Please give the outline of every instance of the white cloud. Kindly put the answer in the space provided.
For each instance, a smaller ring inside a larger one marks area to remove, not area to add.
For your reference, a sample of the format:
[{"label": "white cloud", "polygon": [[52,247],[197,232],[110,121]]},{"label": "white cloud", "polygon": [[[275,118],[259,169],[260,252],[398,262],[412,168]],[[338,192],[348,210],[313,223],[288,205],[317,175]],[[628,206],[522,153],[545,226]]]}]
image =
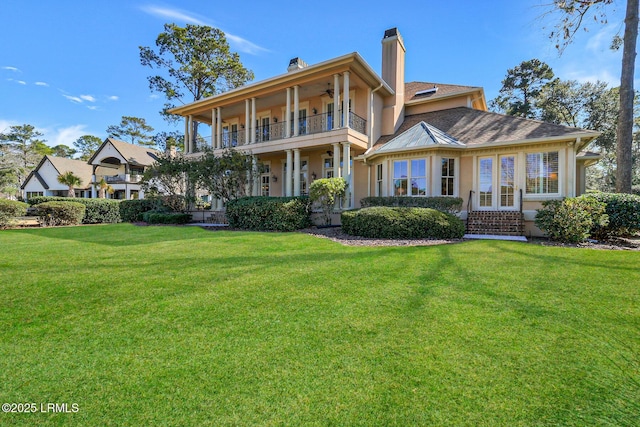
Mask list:
[{"label": "white cloud", "polygon": [[113,96],[109,96],[107,99],[110,101],[115,101],[119,100],[119,97],[114,95]]},{"label": "white cloud", "polygon": [[149,95],[149,99],[152,100],[154,100],[160,98],[160,96],[159,95],[154,93],[154,94]]},{"label": "white cloud", "polygon": [[38,86],[48,87],[50,85],[45,82],[41,82],[40,81],[33,83]]},{"label": "white cloud", "polygon": [[84,101],[80,98],[75,96],[71,96],[69,95],[63,94],[64,97],[73,102],[77,103],[81,103]]},{"label": "white cloud", "polygon": [[9,78],[8,80],[7,78],[7,81],[14,82],[18,84],[25,85],[27,84],[26,81],[13,79]]},{"label": "white cloud", "polygon": [[88,106],[86,107],[90,110],[98,110],[99,107],[97,106]]},{"label": "white cloud", "polygon": [[96,100],[93,96],[89,95],[80,95],[80,98],[83,100],[90,102],[95,102]]},{"label": "white cloud", "polygon": [[14,121],[8,120],[0,119],[0,133],[3,133],[8,131],[11,126],[19,125],[17,124],[19,123]]},{"label": "white cloud", "polygon": [[161,18],[167,18],[178,21],[181,21],[198,25],[205,25],[204,21],[186,12],[177,9],[173,9],[154,6],[149,5],[141,7],[142,10],[147,13]]},{"label": "white cloud", "polygon": [[15,72],[19,72],[21,71],[17,68],[12,66],[3,66],[2,69],[3,69]]},{"label": "white cloud", "polygon": [[[192,13],[181,10],[150,5],[141,7],[141,10],[151,15],[162,18],[167,18],[173,20],[199,25],[205,25],[216,26],[199,17]],[[241,52],[254,55],[260,52],[269,52],[269,50],[239,36],[227,32],[223,30],[231,46]]]},{"label": "white cloud", "polygon": [[89,133],[86,130],[86,125],[79,124],[61,128],[44,128],[36,129],[44,134],[49,146],[63,145],[72,146],[74,141],[80,137]]}]

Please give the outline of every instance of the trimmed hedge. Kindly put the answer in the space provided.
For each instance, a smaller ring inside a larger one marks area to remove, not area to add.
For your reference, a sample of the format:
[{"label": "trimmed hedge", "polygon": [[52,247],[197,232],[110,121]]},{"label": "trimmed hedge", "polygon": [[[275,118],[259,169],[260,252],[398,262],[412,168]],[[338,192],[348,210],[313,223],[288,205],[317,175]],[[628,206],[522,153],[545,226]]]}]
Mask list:
[{"label": "trimmed hedge", "polygon": [[395,207],[414,207],[429,208],[448,213],[455,214],[461,211],[463,203],[463,199],[458,197],[448,197],[444,196],[432,197],[408,197],[369,197],[363,198],[360,202],[362,208],[378,206]]},{"label": "trimmed hedge", "polygon": [[143,221],[143,215],[145,212],[157,209],[162,202],[158,199],[154,198],[152,199],[123,200],[119,203],[119,209],[120,217],[123,222],[132,222]]},{"label": "trimmed hedge", "polygon": [[310,201],[308,197],[272,197],[260,196],[258,197],[246,197],[226,202],[226,214],[230,227],[250,230],[271,231],[293,231],[311,226],[310,213]]},{"label": "trimmed hedge", "polygon": [[606,213],[609,218],[609,223],[605,226],[600,226],[595,224],[591,231],[592,236],[599,239],[605,239],[611,236],[617,236],[631,234],[640,231],[640,196],[622,193],[589,193],[578,198],[592,198],[606,205]]},{"label": "trimmed hedge", "polygon": [[85,224],[108,223],[117,223],[121,221],[119,206],[120,201],[109,199],[73,198],[61,197],[37,196],[29,199],[28,203],[32,206],[36,206],[42,203],[54,201],[80,203],[86,206],[85,216],[81,222]]},{"label": "trimmed hedge", "polygon": [[191,214],[179,213],[173,213],[159,212],[149,211],[142,214],[143,220],[149,224],[186,224],[190,222],[192,218]]},{"label": "trimmed hedge", "polygon": [[0,199],[0,229],[10,227],[13,223],[15,217],[24,216],[26,215],[28,205],[23,202],[5,199]]},{"label": "trimmed hedge", "polygon": [[431,208],[411,207],[379,207],[375,206],[361,209],[342,212],[341,216],[342,230],[346,233],[351,235],[374,238],[400,239],[405,238],[429,238],[452,239],[463,238],[465,230],[464,223],[454,215]]},{"label": "trimmed hedge", "polygon": [[4,199],[0,199],[0,213],[3,213],[13,217],[21,216],[25,216],[27,211],[28,204],[23,202],[12,200]]},{"label": "trimmed hedge", "polygon": [[574,198],[566,198],[562,200],[546,200],[542,204],[544,208],[537,210],[535,221],[536,226],[546,233],[550,239],[562,242],[577,243],[584,241],[591,236],[591,231],[595,228],[604,227],[609,223],[609,218],[605,212],[606,208],[605,204],[588,195]]},{"label": "trimmed hedge", "polygon": [[44,226],[75,225],[80,224],[85,215],[86,207],[84,204],[68,201],[53,201],[49,202],[46,202],[36,205],[37,214],[41,225]]}]

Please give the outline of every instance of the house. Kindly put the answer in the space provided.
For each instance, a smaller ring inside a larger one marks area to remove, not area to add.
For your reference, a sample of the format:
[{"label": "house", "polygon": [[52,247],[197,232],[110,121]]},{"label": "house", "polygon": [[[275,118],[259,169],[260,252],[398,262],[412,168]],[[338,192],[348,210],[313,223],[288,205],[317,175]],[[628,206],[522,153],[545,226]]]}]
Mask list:
[{"label": "house", "polygon": [[32,172],[26,178],[21,187],[23,199],[27,200],[36,196],[48,196],[67,197],[69,187],[58,182],[58,177],[64,173],[71,171],[81,179],[81,186],[74,189],[76,197],[91,197],[92,169],[86,162],[79,160],[45,155]]},{"label": "house", "polygon": [[[362,198],[369,196],[403,196],[407,197],[450,196],[464,198],[462,217],[468,224],[470,232],[500,234],[540,233],[532,223],[537,210],[545,200],[577,195],[585,191],[585,168],[598,159],[584,150],[600,133],[489,112],[482,87],[426,82],[404,82],[405,44],[397,28],[385,31],[382,41],[382,72],[379,76],[356,51],[310,66],[299,58],[292,59],[286,73],[170,110],[185,118],[185,145],[188,155],[197,156],[202,147],[194,143],[193,122],[208,124],[211,132],[202,139],[218,154],[229,146],[249,153],[266,168],[254,187],[254,193],[269,196],[297,196],[307,193],[310,183],[316,178],[342,176],[349,182],[349,190],[345,208],[358,208]],[[212,206],[221,210],[222,204],[217,200]]]},{"label": "house", "polygon": [[[140,184],[144,170],[155,162],[160,152],[154,149],[128,143],[108,137],[87,162],[92,169],[92,183],[98,183],[103,179],[114,189],[112,199],[131,199],[144,198],[144,191]],[[94,185],[92,197],[97,197],[98,189]]]},{"label": "house", "polygon": [[82,179],[82,188],[75,189],[76,197],[93,198],[98,198],[98,189],[96,185],[103,179],[113,188],[113,193],[105,196],[116,199],[128,199],[143,198],[144,194],[140,184],[145,168],[151,165],[160,153],[156,150],[131,144],[108,137],[90,159],[86,162],[80,160],[56,157],[46,155],[29,175],[21,186],[24,200],[36,196],[52,196],[67,197],[68,187],[58,182],[58,177],[69,170]]}]

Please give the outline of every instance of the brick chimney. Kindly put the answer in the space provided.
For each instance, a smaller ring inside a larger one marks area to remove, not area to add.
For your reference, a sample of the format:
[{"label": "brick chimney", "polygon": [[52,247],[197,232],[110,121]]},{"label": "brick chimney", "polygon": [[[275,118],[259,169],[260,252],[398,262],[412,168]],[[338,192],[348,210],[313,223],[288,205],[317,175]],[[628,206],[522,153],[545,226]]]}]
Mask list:
[{"label": "brick chimney", "polygon": [[395,91],[395,95],[389,97],[384,100],[382,127],[382,135],[388,135],[392,134],[397,130],[404,120],[404,100],[405,78],[405,53],[406,51],[402,37],[396,27],[385,31],[382,41],[382,79]]}]

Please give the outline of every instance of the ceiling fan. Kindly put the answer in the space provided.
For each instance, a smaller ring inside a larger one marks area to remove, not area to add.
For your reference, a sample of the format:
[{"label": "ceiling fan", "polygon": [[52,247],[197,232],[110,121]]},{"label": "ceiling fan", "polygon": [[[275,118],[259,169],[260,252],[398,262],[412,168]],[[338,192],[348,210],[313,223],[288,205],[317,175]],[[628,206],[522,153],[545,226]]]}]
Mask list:
[{"label": "ceiling fan", "polygon": [[325,94],[332,98],[334,97],[334,91],[330,86],[332,85],[329,83],[327,83],[328,87],[325,91],[321,93],[321,96],[325,95]]}]

